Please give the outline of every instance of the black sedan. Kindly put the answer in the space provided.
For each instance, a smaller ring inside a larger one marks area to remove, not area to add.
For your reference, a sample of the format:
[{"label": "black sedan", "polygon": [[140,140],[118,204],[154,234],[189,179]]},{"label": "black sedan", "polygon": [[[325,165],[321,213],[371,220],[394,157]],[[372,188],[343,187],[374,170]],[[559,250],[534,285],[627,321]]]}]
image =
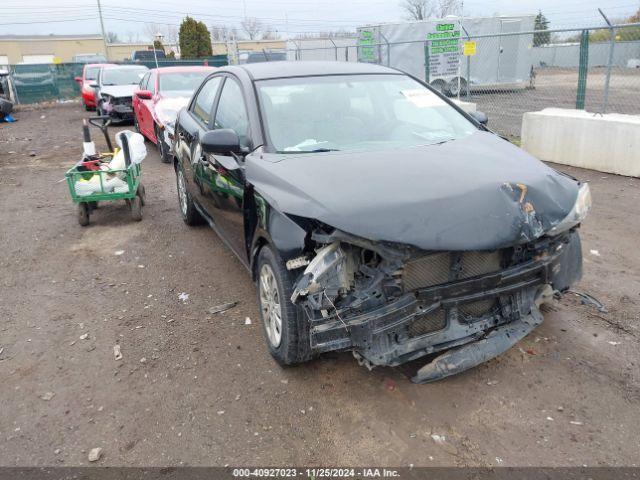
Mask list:
[{"label": "black sedan", "polygon": [[506,351],[543,321],[539,306],[567,289],[581,277],[582,257],[578,228],[592,204],[588,186],[551,168],[487,129],[484,114],[468,115],[424,83],[398,71],[374,65],[325,62],[271,62],[221,68],[205,80],[177,118],[174,149],[180,211],[186,224],[208,223],[248,269],[257,286],[263,328],[269,350],[281,365],[297,364],[327,351],[352,351],[358,362],[370,368],[380,365],[396,366],[430,354],[433,360],[416,372],[413,382],[430,382],[470,368]]}]

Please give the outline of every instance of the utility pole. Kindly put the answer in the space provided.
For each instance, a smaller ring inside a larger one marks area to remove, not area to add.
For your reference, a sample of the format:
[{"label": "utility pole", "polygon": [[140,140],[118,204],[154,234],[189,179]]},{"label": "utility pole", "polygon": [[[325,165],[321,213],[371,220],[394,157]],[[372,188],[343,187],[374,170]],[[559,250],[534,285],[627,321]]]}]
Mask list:
[{"label": "utility pole", "polygon": [[104,25],[100,0],[97,0],[98,11],[99,15],[100,22],[102,35],[103,40],[105,49],[105,54],[108,61],[109,59],[109,55],[107,41]]}]

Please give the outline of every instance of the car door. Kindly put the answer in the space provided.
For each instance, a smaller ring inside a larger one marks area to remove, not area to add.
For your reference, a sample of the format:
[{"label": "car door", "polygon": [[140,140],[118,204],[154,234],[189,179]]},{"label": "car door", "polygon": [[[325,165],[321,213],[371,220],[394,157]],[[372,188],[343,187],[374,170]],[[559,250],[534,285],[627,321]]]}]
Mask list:
[{"label": "car door", "polygon": [[[246,253],[243,208],[244,187],[245,183],[243,162],[238,158],[214,153],[206,156],[206,165],[202,187],[202,199],[216,226],[229,245],[241,259],[246,259]],[[249,151],[252,147],[248,115],[242,88],[240,84],[234,77],[227,75],[216,103],[213,129],[232,129],[238,134],[242,150]]]},{"label": "car door", "polygon": [[145,135],[149,138],[155,138],[155,129],[154,131],[155,124],[152,113],[154,106],[156,90],[156,82],[157,76],[156,72],[150,72],[145,89],[152,93],[152,99],[141,99],[140,104],[141,116],[144,122]]},{"label": "car door", "polygon": [[[132,100],[132,106],[138,122],[138,127],[140,131],[143,135],[145,134],[144,121],[142,113],[142,100],[138,96],[134,94]],[[145,90],[149,77],[150,73],[146,73],[141,80],[138,86],[138,90]]]},{"label": "car door", "polygon": [[176,143],[175,147],[176,155],[183,169],[189,193],[201,205],[201,188],[204,172],[202,151],[198,140],[204,133],[212,128],[212,116],[213,108],[218,91],[223,79],[221,76],[211,78],[204,82],[195,94],[188,108],[180,113],[179,120],[176,124]]}]

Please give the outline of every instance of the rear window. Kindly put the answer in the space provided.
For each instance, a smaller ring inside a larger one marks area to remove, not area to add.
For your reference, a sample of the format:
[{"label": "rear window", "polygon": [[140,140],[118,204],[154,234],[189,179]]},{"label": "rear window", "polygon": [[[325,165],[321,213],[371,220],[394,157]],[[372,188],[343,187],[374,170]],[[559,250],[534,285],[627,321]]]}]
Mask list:
[{"label": "rear window", "polygon": [[205,77],[211,72],[204,71],[202,72],[187,72],[165,73],[161,74],[159,78],[159,89],[161,92],[168,91],[186,91],[193,92],[202,82]]},{"label": "rear window", "polygon": [[108,68],[103,70],[102,77],[102,84],[106,86],[117,85],[138,85],[141,79],[148,70],[142,66],[141,68]]}]

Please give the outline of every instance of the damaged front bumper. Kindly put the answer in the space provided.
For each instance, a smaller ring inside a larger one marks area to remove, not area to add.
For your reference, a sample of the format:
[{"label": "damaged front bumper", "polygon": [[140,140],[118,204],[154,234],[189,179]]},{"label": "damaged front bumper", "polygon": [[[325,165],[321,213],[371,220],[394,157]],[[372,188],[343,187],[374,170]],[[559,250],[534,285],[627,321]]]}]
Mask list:
[{"label": "damaged front bumper", "polygon": [[134,111],[132,105],[132,100],[129,96],[124,98],[110,98],[103,101],[102,108],[107,115],[120,120],[131,120],[134,116]]},{"label": "damaged front bumper", "polygon": [[[356,306],[341,306],[334,292],[324,290],[313,299],[314,281],[304,277],[299,281],[292,300],[305,308],[310,319],[310,338],[312,350],[316,353],[340,350],[352,350],[360,362],[371,368],[378,365],[396,366],[435,352],[448,351],[420,370],[413,380],[418,383],[433,381],[466,370],[504,352],[543,321],[538,306],[555,292],[564,290],[581,277],[581,252],[579,235],[574,231],[555,239],[546,238],[531,246],[529,254],[515,264],[495,270],[497,263],[491,264],[492,251],[482,256],[475,252],[446,252],[438,268],[439,255],[423,257],[431,262],[415,267],[405,260],[400,268],[387,276],[396,279],[401,291],[392,298],[384,297],[389,285],[379,284],[368,292],[372,296],[378,295],[386,299],[372,308],[363,308],[372,303],[360,300]],[[342,276],[348,275],[349,267],[343,267],[330,278],[319,278],[317,282],[340,284]],[[332,267],[340,260],[335,247],[323,259],[325,266]],[[434,273],[440,267],[450,281],[439,283]],[[469,257],[468,276],[460,275],[465,254]],[[331,308],[322,309],[320,299],[326,298]]]}]

